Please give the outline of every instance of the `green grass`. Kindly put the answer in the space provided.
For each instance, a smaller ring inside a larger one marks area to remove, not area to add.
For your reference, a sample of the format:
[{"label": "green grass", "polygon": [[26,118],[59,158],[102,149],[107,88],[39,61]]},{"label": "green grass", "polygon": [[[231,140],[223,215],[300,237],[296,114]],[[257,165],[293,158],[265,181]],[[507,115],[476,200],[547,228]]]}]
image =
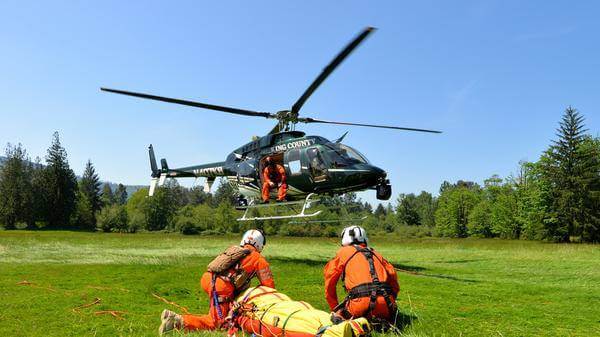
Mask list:
[{"label": "green grass", "polygon": [[[177,309],[154,298],[153,293],[187,307],[191,312],[202,313],[207,310],[207,297],[200,289],[198,279],[212,257],[223,249],[239,240],[238,236],[218,237],[189,237],[172,234],[107,234],[99,233],[0,231],[0,336],[155,336],[162,308]],[[535,242],[470,239],[459,240],[437,239],[404,240],[391,238],[372,238],[372,245],[404,272],[399,272],[401,291],[398,300],[402,313],[414,318],[401,334],[414,336],[600,336],[600,247],[592,245],[558,245]],[[322,310],[327,308],[323,295],[322,267],[338,248],[337,239],[270,238],[264,253],[271,262],[278,289],[296,299],[306,300]],[[94,314],[103,310],[125,311],[121,320],[106,314]],[[98,297],[101,303],[75,310],[77,306],[93,302]],[[27,280],[29,285],[18,284]]]}]

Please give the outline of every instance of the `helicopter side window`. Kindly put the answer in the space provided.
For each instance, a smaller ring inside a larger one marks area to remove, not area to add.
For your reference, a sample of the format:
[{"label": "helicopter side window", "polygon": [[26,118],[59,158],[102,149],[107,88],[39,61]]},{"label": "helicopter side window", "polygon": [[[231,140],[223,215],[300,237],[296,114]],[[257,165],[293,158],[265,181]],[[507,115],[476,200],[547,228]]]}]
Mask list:
[{"label": "helicopter side window", "polygon": [[287,158],[289,170],[291,175],[294,175],[301,174],[301,167],[299,151],[295,149],[290,151],[287,154]]},{"label": "helicopter side window", "polygon": [[326,167],[322,156],[320,152],[317,148],[309,148],[307,151],[309,162],[311,174],[315,182],[319,182],[327,180],[327,167]]},{"label": "helicopter side window", "polygon": [[339,145],[341,151],[346,157],[351,159],[352,161],[360,163],[369,163],[369,162],[361,153],[354,149],[346,145],[342,144]]}]

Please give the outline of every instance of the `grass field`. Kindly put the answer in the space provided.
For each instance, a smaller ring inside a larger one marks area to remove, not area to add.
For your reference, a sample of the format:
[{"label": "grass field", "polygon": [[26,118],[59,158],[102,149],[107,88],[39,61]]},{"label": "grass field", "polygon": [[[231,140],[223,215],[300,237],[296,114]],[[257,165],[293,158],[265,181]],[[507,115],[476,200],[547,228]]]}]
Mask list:
[{"label": "grass field", "polygon": [[[159,313],[164,308],[179,309],[158,299],[154,294],[188,308],[190,312],[201,313],[207,310],[207,296],[200,290],[198,279],[211,258],[229,245],[238,242],[238,236],[216,237],[187,236],[164,234],[117,234],[61,232],[0,231],[0,336],[154,336],[159,323]],[[600,336],[600,247],[591,245],[558,245],[524,241],[427,239],[407,240],[388,238],[372,238],[372,245],[400,269],[399,276],[401,291],[398,300],[402,313],[413,320],[401,333],[408,336]],[[327,308],[323,295],[322,266],[338,247],[336,239],[284,238],[270,238],[264,254],[270,260],[278,289],[296,299],[306,300],[322,310]],[[105,311],[122,311],[116,318]]]}]

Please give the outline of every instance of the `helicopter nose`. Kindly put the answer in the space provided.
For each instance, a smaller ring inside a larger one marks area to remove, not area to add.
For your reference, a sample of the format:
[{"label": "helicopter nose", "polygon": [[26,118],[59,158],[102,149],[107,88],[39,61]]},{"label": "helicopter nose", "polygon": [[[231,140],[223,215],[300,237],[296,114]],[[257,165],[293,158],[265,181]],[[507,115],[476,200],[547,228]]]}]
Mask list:
[{"label": "helicopter nose", "polygon": [[380,168],[375,166],[371,166],[371,172],[375,179],[374,180],[378,183],[384,182],[387,176],[387,172]]},{"label": "helicopter nose", "polygon": [[358,184],[366,186],[374,186],[379,184],[385,180],[387,173],[383,170],[375,166],[367,164],[360,164],[344,169],[346,178],[345,179],[346,183],[351,184],[357,185]]}]

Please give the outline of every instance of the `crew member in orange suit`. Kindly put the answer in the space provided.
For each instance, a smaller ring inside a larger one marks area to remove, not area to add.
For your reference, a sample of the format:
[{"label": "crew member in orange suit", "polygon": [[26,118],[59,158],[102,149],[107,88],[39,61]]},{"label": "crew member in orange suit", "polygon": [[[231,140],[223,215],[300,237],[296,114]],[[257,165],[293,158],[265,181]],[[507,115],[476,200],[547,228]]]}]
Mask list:
[{"label": "crew member in orange suit", "polygon": [[284,201],[286,197],[287,188],[286,179],[286,175],[284,167],[282,165],[275,163],[273,159],[270,156],[265,159],[265,167],[263,170],[263,175],[262,198],[264,203],[267,203],[269,200],[269,194],[271,189],[278,187],[278,192],[277,201]]},{"label": "crew member in orange suit", "polygon": [[[275,288],[274,282],[269,263],[260,253],[266,243],[264,232],[257,230],[249,230],[243,236],[240,247],[250,250],[249,254],[240,259],[225,275],[216,275],[208,271],[203,274],[200,282],[203,289],[208,295],[210,299],[209,314],[200,316],[185,314],[181,315],[166,309],[161,313],[161,324],[159,328],[159,334],[163,334],[169,331],[185,329],[190,331],[197,330],[214,330],[220,328],[228,315],[231,304],[235,297],[247,288],[252,278],[256,277],[261,285],[266,287]],[[241,279],[242,285],[235,281]]]},{"label": "crew member in orange suit", "polygon": [[[357,226],[351,226],[344,229],[342,233],[342,246],[332,260],[326,264],[324,271],[326,299],[333,313],[332,320],[337,321],[344,319],[363,317],[370,319],[376,318],[390,321],[394,321],[397,309],[396,304],[396,299],[399,289],[396,271],[392,265],[373,249],[368,246],[368,238],[364,228]],[[338,302],[336,290],[336,285],[340,277],[348,294],[342,303]]]}]

